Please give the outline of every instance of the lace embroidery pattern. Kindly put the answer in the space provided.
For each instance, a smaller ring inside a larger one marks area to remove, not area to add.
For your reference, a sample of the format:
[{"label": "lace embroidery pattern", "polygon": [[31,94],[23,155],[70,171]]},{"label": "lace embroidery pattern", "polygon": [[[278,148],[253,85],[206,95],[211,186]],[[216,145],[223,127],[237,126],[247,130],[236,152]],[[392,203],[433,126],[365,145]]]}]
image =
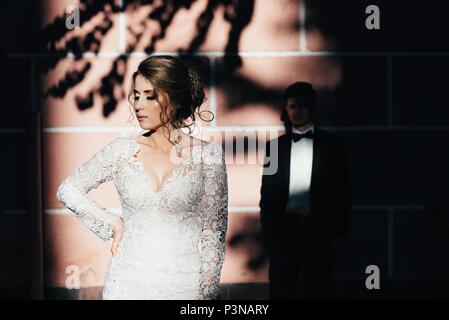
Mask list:
[{"label": "lace embroidery pattern", "polygon": [[162,184],[159,191],[155,192],[141,162],[134,157],[141,147],[134,138],[121,137],[116,139],[97,153],[63,181],[57,192],[57,199],[78,216],[85,225],[103,240],[108,241],[112,236],[112,225],[119,216],[107,210],[86,195],[89,191],[106,181],[113,181],[119,194],[122,210],[121,215],[125,222],[125,231],[116,256],[112,258],[107,270],[103,294],[103,299],[218,299],[220,276],[225,254],[225,238],[227,226],[228,202],[227,175],[223,149],[220,145],[205,142],[193,147],[190,158],[183,161],[182,165],[174,169]]}]

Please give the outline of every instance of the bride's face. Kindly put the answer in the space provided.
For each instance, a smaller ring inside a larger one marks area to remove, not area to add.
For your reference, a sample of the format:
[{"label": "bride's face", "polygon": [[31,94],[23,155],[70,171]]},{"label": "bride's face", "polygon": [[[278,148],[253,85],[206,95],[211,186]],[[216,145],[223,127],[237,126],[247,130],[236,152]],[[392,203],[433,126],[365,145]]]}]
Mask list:
[{"label": "bride's face", "polygon": [[164,103],[162,95],[157,96],[152,83],[148,79],[138,74],[135,79],[132,99],[134,111],[139,122],[140,128],[147,130],[157,130],[162,124],[160,117],[161,113],[168,108],[163,108],[162,104]]}]

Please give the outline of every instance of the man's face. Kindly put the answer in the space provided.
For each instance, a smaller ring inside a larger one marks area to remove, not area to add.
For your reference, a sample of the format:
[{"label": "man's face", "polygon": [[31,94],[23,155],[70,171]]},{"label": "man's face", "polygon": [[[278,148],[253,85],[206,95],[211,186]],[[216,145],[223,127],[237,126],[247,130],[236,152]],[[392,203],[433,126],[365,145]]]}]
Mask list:
[{"label": "man's face", "polygon": [[291,97],[287,99],[287,103],[285,107],[289,118],[292,123],[295,127],[307,125],[311,120],[311,114],[310,109],[303,106],[302,107],[301,99],[295,97]]}]

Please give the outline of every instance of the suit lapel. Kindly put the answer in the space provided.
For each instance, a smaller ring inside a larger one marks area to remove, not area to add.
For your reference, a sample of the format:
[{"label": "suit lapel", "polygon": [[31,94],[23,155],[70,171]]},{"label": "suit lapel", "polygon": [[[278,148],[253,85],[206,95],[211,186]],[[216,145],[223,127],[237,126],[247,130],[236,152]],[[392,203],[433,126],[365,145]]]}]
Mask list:
[{"label": "suit lapel", "polygon": [[319,169],[318,166],[319,166],[320,158],[321,138],[320,140],[321,135],[320,130],[315,127],[314,131],[313,148],[312,170],[311,182],[310,191],[312,194],[316,179],[318,178]]}]

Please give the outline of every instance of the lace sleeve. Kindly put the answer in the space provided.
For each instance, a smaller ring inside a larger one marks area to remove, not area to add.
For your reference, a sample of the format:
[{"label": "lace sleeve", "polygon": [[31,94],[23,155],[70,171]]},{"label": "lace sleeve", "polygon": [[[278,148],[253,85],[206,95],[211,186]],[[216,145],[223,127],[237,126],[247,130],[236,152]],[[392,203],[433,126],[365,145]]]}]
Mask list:
[{"label": "lace sleeve", "polygon": [[202,230],[200,238],[200,252],[201,260],[200,283],[200,295],[202,300],[218,299],[220,284],[220,277],[225,255],[226,247],[225,238],[227,227],[228,203],[228,197],[227,174],[223,150],[221,146],[211,143],[205,149],[205,154],[203,162],[203,168],[205,192],[200,203],[200,210],[202,214]]},{"label": "lace sleeve", "polygon": [[120,216],[108,210],[97,203],[87,195],[90,190],[97,187],[104,182],[112,180],[120,166],[121,160],[126,153],[121,146],[124,138],[119,137],[104,147],[78,168],[70,175],[64,179],[57,191],[56,196],[59,201],[72,212],[93,232],[99,237],[105,241],[109,241],[112,237],[112,226],[116,220]]}]

